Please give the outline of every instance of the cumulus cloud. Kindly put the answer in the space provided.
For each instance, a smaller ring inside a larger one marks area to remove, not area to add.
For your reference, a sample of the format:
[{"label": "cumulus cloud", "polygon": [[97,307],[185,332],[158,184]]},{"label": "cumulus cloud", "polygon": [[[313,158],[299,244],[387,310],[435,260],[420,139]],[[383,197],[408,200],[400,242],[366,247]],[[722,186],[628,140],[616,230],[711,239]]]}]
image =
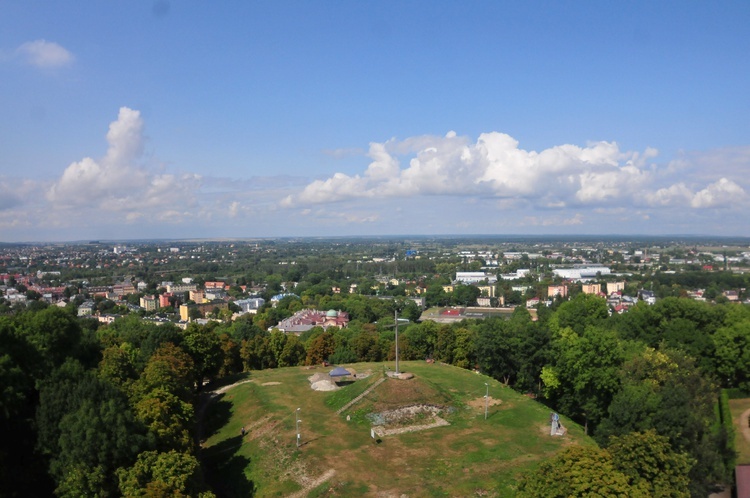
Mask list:
[{"label": "cumulus cloud", "polygon": [[16,49],[16,54],[29,64],[41,68],[55,68],[65,66],[71,64],[75,59],[72,53],[60,45],[54,42],[49,42],[43,39],[33,41],[24,43]]},{"label": "cumulus cloud", "polygon": [[125,220],[130,222],[143,218],[148,210],[152,210],[154,218],[176,219],[180,212],[173,212],[163,208],[179,205],[188,206],[195,203],[194,192],[200,187],[201,177],[193,174],[176,175],[154,172],[140,164],[144,150],[144,124],[139,112],[123,106],[119,112],[117,120],[111,123],[106,138],[109,146],[104,157],[98,160],[88,157],[69,165],[58,180],[47,191],[47,199],[59,209],[89,207],[105,211],[125,213]]},{"label": "cumulus cloud", "polygon": [[[506,134],[494,132],[481,134],[475,143],[450,131],[445,137],[426,136],[410,138],[403,141],[392,140],[382,143],[371,143],[368,154],[372,161],[362,175],[349,175],[337,173],[329,179],[314,181],[295,197],[291,196],[284,200],[285,206],[330,202],[359,197],[387,197],[421,195],[469,195],[499,198],[526,198],[537,199],[540,205],[556,206],[581,203],[594,203],[621,196],[641,187],[647,180],[645,171],[639,167],[642,158],[652,156],[654,152],[649,149],[643,154],[621,152],[615,142],[596,142],[584,147],[561,145],[539,152],[522,150],[515,139]],[[407,166],[402,168],[400,155],[412,155]]]},{"label": "cumulus cloud", "polygon": [[20,205],[23,202],[10,182],[0,177],[0,212],[12,209]]},{"label": "cumulus cloud", "polygon": [[[371,161],[362,174],[352,175],[337,173],[327,179],[315,180],[299,192],[283,199],[281,205],[285,207],[306,206],[349,200],[437,195],[491,198],[516,203],[522,201],[537,209],[559,209],[575,207],[650,206],[684,205],[696,208],[724,206],[747,200],[746,192],[740,185],[726,178],[715,183],[689,186],[684,182],[670,183],[666,173],[676,171],[674,166],[660,173],[651,161],[659,154],[657,150],[649,147],[642,152],[621,150],[616,142],[598,141],[582,146],[563,144],[539,151],[530,151],[520,148],[517,140],[507,134],[496,132],[482,133],[475,142],[452,131],[443,136],[422,136],[370,144],[368,155]],[[573,218],[572,224],[580,224],[580,218]]]},{"label": "cumulus cloud", "polygon": [[697,208],[722,207],[729,206],[742,201],[746,198],[746,194],[743,188],[734,182],[725,178],[721,178],[720,180],[707,186],[706,188],[696,193],[691,200],[691,206]]}]

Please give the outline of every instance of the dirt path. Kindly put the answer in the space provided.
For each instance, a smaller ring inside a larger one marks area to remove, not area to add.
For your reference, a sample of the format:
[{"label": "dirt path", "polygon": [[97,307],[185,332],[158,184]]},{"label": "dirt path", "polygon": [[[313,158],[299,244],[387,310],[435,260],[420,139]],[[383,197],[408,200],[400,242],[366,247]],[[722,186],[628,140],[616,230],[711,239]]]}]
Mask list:
[{"label": "dirt path", "polygon": [[743,436],[746,441],[750,443],[750,424],[747,422],[750,418],[750,408],[740,415],[739,419],[737,422],[739,426]]},{"label": "dirt path", "polygon": [[202,393],[198,405],[196,416],[196,438],[199,446],[202,446],[203,436],[203,420],[208,406],[213,399],[219,395],[224,393],[232,388],[245,383],[253,382],[253,379],[245,379],[229,385],[210,391]]},{"label": "dirt path", "polygon": [[316,479],[312,480],[307,479],[307,482],[303,483],[303,489],[289,496],[289,498],[303,498],[307,496],[309,492],[328,480],[335,475],[335,469],[330,469]]},{"label": "dirt path", "polygon": [[224,386],[213,391],[209,391],[212,397],[225,392],[229,390],[230,389],[242,384],[251,382],[255,381],[252,379],[244,379],[246,380],[239,381],[235,383],[230,385]]}]

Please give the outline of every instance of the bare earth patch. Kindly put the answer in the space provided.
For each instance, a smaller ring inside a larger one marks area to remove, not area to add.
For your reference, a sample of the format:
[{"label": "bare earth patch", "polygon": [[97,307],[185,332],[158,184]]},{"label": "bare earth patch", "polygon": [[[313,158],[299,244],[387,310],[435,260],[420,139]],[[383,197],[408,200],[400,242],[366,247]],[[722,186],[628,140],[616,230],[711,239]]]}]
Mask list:
[{"label": "bare earth patch", "polygon": [[[485,406],[485,399],[483,395],[482,397],[472,400],[467,403],[470,407],[477,409],[483,409]],[[497,399],[490,396],[488,402],[488,406],[495,406],[503,404],[503,402],[501,399]]]},{"label": "bare earth patch", "polygon": [[279,385],[282,383],[280,382],[266,382],[260,385],[265,386],[270,386]]},{"label": "bare earth patch", "polygon": [[328,480],[335,475],[335,469],[329,469],[323,474],[315,479],[311,479],[308,475],[301,479],[297,481],[303,485],[303,489],[289,496],[292,498],[301,498],[307,496],[309,492]]},{"label": "bare earth patch", "polygon": [[742,434],[745,440],[750,443],[750,426],[749,422],[750,418],[750,409],[742,413],[739,419],[739,425],[741,429]]},{"label": "bare earth patch", "polygon": [[376,435],[380,437],[424,430],[449,425],[451,424],[438,415],[444,411],[442,407],[427,405],[412,405],[393,410],[389,410],[373,414],[367,417],[375,422],[373,429]]}]

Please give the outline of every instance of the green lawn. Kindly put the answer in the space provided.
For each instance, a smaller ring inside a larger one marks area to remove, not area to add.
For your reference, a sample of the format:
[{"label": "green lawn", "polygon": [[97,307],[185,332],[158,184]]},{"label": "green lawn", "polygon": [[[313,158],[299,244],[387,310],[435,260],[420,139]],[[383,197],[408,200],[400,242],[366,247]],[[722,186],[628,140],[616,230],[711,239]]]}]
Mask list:
[{"label": "green lawn", "polygon": [[[209,480],[222,496],[286,496],[299,491],[306,485],[310,496],[376,496],[380,493],[411,496],[512,496],[517,474],[571,444],[593,444],[583,433],[582,428],[562,419],[569,432],[565,437],[549,437],[549,409],[487,377],[454,367],[420,362],[402,362],[401,370],[416,374],[412,380],[388,379],[359,402],[340,415],[334,412],[383,376],[384,364],[352,364],[357,372],[372,371],[372,376],[333,392],[311,391],[307,377],[317,372],[328,372],[330,368],[309,369],[300,367],[254,372],[247,377],[251,382],[236,386],[214,400],[206,412],[203,457]],[[379,442],[371,438],[368,413],[416,403],[428,403],[452,408],[441,416],[452,425],[421,431],[383,437]],[[301,421],[301,448],[296,447],[295,416],[298,407]],[[487,421],[484,417],[485,382],[489,384],[490,402]],[[327,472],[334,474],[320,485],[309,484]],[[243,425],[248,431],[244,438],[239,433]]]}]

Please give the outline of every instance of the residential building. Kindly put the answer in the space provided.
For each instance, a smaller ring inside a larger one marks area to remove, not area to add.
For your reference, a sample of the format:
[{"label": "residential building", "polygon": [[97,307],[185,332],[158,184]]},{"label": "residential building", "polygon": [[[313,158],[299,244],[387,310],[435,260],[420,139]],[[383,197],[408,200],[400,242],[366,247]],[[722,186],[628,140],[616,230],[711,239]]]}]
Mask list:
[{"label": "residential building", "polygon": [[153,295],[148,295],[140,298],[140,305],[146,312],[155,311],[159,308],[159,300]]},{"label": "residential building", "polygon": [[86,301],[81,304],[78,308],[77,312],[78,316],[89,316],[93,315],[94,311],[96,310],[96,306],[94,301]]},{"label": "residential building", "polygon": [[477,287],[480,291],[481,292],[481,296],[490,298],[495,297],[496,293],[496,286],[494,285],[477,285]]},{"label": "residential building", "polygon": [[170,282],[166,287],[167,292],[174,294],[196,291],[197,289],[197,285],[193,283],[174,283]]},{"label": "residential building", "polygon": [[159,298],[159,306],[162,308],[167,308],[171,307],[170,298],[174,297],[174,295],[170,293],[165,293],[158,296]]},{"label": "residential building", "polygon": [[257,313],[258,309],[262,307],[265,303],[265,300],[263,298],[259,298],[250,298],[239,300],[234,301],[234,304],[241,308],[241,313]]},{"label": "residential building", "polygon": [[548,288],[548,294],[547,294],[549,298],[553,298],[559,296],[563,298],[567,297],[568,293],[568,288],[564,285],[549,285]]},{"label": "residential building", "polygon": [[218,281],[208,281],[204,283],[204,288],[208,290],[209,289],[223,289],[221,290],[228,288],[228,286],[224,283],[226,282]]},{"label": "residential building", "polygon": [[214,302],[209,302],[198,304],[189,304],[191,305],[184,304],[179,307],[181,320],[186,321],[190,321],[190,309],[197,309],[202,314],[211,313],[216,309],[223,310],[228,309],[228,303],[224,301],[216,301]]},{"label": "residential building", "polygon": [[221,289],[217,288],[207,288],[205,291],[205,299],[210,301],[215,300],[225,300],[229,297],[227,292],[222,288]]},{"label": "residential building", "polygon": [[269,330],[276,329],[286,333],[300,334],[317,326],[319,326],[325,329],[332,326],[336,326],[342,328],[347,326],[349,321],[349,316],[347,312],[333,310],[323,311],[308,309],[297,312],[291,317],[281,321],[277,326],[268,328]]},{"label": "residential building", "polygon": [[582,292],[585,294],[593,294],[598,295],[602,293],[601,290],[601,284],[597,283],[592,283],[594,284],[583,284],[582,288]]},{"label": "residential building", "polygon": [[606,285],[607,293],[610,294],[617,292],[621,292],[625,290],[625,285],[627,284],[623,281],[618,281],[620,282],[607,282]]}]

